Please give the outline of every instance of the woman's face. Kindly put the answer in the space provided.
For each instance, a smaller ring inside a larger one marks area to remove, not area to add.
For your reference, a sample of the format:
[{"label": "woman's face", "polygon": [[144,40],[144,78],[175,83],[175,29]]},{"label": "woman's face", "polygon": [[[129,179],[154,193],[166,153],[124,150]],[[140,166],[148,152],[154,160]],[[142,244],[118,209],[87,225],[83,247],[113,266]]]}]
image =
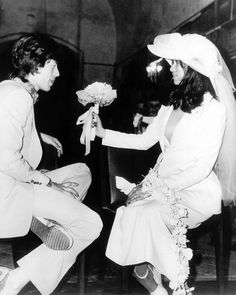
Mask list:
[{"label": "woman's face", "polygon": [[173,60],[167,59],[167,61],[170,65],[170,70],[172,74],[172,78],[175,85],[179,85],[183,79],[185,75],[187,68],[187,66],[185,67],[182,66],[179,60]]}]

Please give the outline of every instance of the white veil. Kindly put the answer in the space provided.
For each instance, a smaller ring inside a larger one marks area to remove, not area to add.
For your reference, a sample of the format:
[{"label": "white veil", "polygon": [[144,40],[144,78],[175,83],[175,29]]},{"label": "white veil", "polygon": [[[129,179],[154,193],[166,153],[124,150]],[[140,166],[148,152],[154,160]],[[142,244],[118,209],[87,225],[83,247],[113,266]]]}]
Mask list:
[{"label": "white veil", "polygon": [[155,37],[153,45],[148,45],[148,49],[153,53],[158,56],[165,58],[181,60],[193,69],[210,78],[218,99],[225,105],[227,113],[226,127],[222,144],[214,169],[222,185],[223,196],[222,196],[225,206],[235,202],[236,198],[236,102],[233,92],[235,89],[230,72],[216,46],[209,40],[205,37],[197,34],[190,34],[182,35],[178,33],[173,33],[171,34],[165,34]]},{"label": "white veil", "polygon": [[232,90],[232,84],[226,79],[222,73],[214,78],[212,82],[213,85],[218,98],[226,107],[227,113],[227,119],[225,131],[223,140],[219,155],[215,167],[215,171],[221,183],[223,192],[223,199],[225,206],[235,202],[236,196],[236,104],[234,96]]}]

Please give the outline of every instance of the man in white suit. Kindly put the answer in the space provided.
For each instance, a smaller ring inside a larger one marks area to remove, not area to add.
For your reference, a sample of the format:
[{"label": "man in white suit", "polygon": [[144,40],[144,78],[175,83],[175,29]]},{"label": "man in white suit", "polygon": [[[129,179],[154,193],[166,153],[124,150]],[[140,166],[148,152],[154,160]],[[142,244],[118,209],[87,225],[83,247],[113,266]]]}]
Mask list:
[{"label": "man in white suit", "polygon": [[[77,163],[45,173],[36,169],[41,159],[42,149],[35,126],[34,113],[34,104],[37,99],[39,90],[49,91],[59,74],[56,60],[48,43],[44,36],[37,34],[27,34],[20,38],[15,44],[12,51],[13,72],[10,80],[0,82],[0,238],[23,236],[29,231],[33,217],[44,218],[55,221],[61,225],[72,238],[73,244],[64,251],[58,251],[50,248],[44,243],[18,261],[18,267],[12,271],[5,268],[0,268],[0,295],[16,295],[30,280],[41,294],[47,295],[53,291],[67,271],[75,261],[78,254],[98,237],[102,228],[102,223],[99,216],[81,202],[85,196],[91,182],[91,174],[89,168],[83,163]],[[60,151],[61,145],[55,139],[43,134],[42,139],[49,143],[53,143]]]}]

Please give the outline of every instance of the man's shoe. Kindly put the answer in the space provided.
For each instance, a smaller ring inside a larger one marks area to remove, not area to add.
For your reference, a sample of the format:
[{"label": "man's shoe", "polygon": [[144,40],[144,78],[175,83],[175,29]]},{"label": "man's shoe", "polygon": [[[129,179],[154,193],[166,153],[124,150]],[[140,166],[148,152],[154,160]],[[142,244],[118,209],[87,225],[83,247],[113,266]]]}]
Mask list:
[{"label": "man's shoe", "polygon": [[55,250],[68,250],[72,247],[73,243],[73,239],[61,225],[56,222],[55,221],[42,218],[35,217],[33,216],[31,224],[31,231],[35,233],[42,241],[48,248]]}]

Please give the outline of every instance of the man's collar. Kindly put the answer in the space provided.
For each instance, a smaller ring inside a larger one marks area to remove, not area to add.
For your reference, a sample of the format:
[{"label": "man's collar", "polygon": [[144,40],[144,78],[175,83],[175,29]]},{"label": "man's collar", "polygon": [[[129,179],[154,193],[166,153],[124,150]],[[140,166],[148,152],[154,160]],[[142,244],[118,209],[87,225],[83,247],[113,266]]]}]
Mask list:
[{"label": "man's collar", "polygon": [[34,87],[29,81],[25,82],[24,83],[21,79],[17,78],[14,78],[15,81],[21,84],[24,89],[30,94],[32,98],[34,103],[36,103],[38,99],[39,95],[35,88]]},{"label": "man's collar", "polygon": [[35,104],[37,102],[39,95],[38,93],[32,84],[28,81],[29,82],[24,83],[25,87],[25,88],[30,94]]}]

